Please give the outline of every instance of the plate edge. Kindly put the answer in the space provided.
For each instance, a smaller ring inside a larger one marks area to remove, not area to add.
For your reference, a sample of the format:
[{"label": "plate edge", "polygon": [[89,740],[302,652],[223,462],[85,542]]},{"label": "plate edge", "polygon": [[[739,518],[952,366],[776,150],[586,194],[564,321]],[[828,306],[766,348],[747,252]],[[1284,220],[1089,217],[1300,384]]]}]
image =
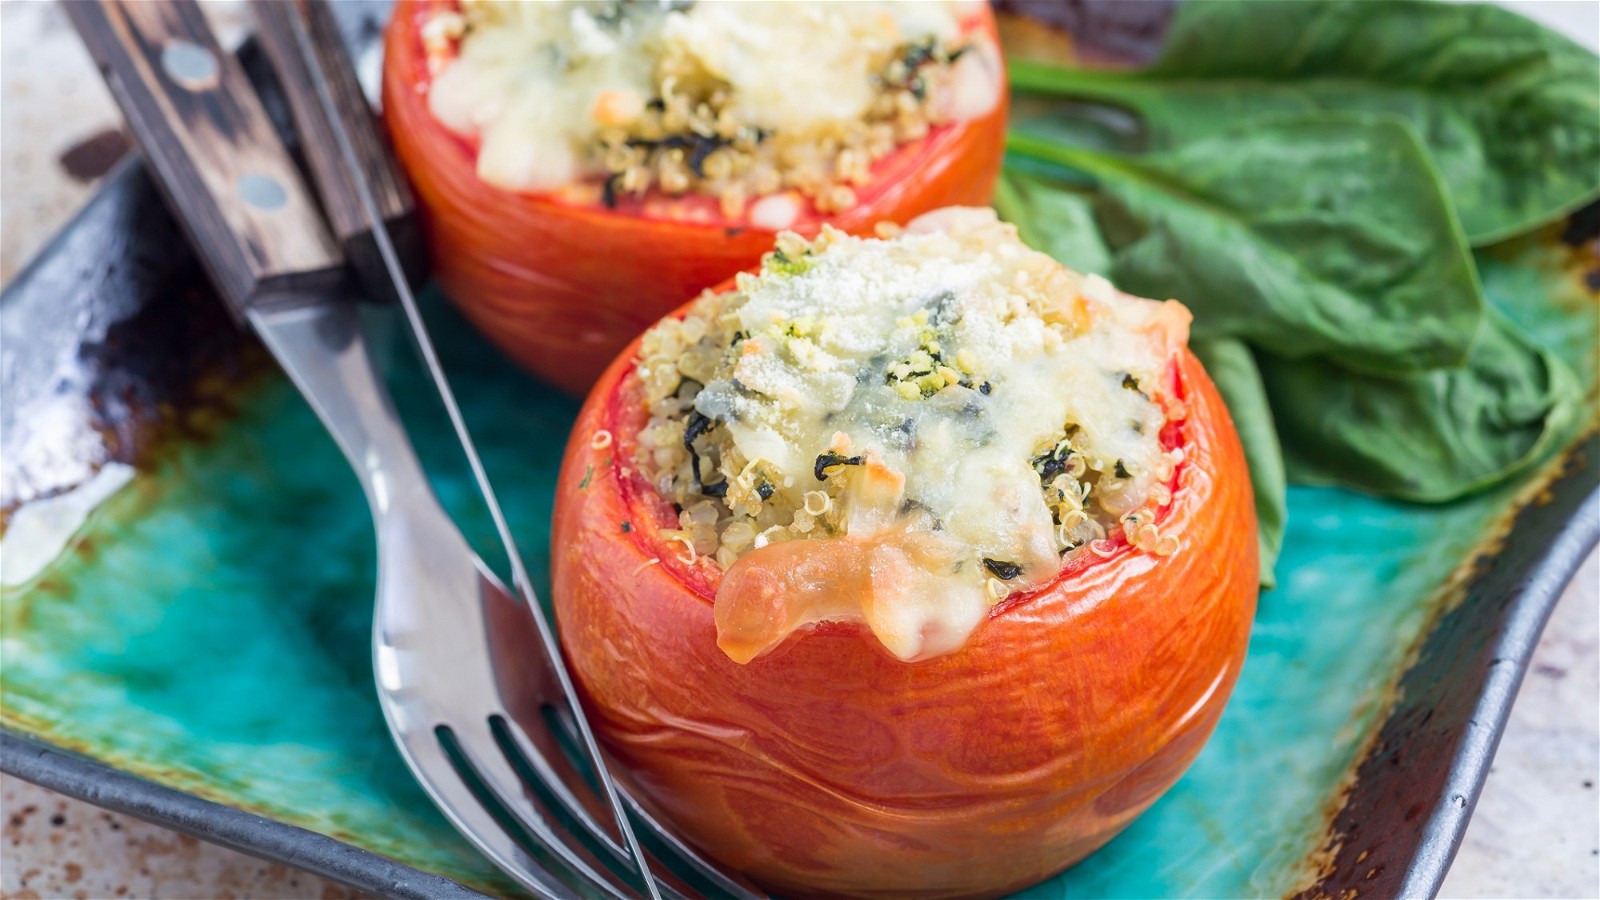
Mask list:
[{"label": "plate edge", "polygon": [[1527,589],[1516,599],[1501,625],[1499,640],[1495,643],[1494,660],[1514,665],[1492,665],[1480,689],[1468,728],[1463,732],[1441,796],[1462,797],[1462,807],[1442,801],[1422,829],[1422,837],[1401,889],[1401,897],[1436,897],[1463,840],[1508,723],[1511,712],[1550,615],[1590,552],[1600,543],[1600,488],[1595,488],[1578,505],[1575,513],[1557,534],[1549,552],[1526,573]]},{"label": "plate edge", "polygon": [[[1468,580],[1460,602],[1439,611],[1422,630],[1409,663],[1391,686],[1386,710],[1368,733],[1367,746],[1350,764],[1342,798],[1324,814],[1325,826],[1302,863],[1304,875],[1283,896],[1298,898],[1389,896],[1436,898],[1466,832],[1522,682],[1550,614],[1590,552],[1600,543],[1600,429],[1591,428],[1569,444],[1511,515],[1500,540],[1479,547],[1476,565],[1482,566]],[[1372,847],[1355,848],[1363,826],[1392,847],[1397,831],[1414,835],[1393,875],[1384,872],[1386,853],[1368,859]],[[1406,799],[1425,797],[1425,808],[1401,811]],[[1522,557],[1503,570],[1496,563],[1515,551]],[[1393,789],[1399,780],[1418,788],[1405,796]],[[1443,745],[1436,755],[1426,753],[1428,743]],[[1542,548],[1528,548],[1543,537]]]},{"label": "plate edge", "polygon": [[0,772],[97,806],[178,831],[270,862],[283,862],[369,893],[406,900],[448,900],[490,897],[446,877],[429,873],[319,833],[175,790],[0,725]]}]

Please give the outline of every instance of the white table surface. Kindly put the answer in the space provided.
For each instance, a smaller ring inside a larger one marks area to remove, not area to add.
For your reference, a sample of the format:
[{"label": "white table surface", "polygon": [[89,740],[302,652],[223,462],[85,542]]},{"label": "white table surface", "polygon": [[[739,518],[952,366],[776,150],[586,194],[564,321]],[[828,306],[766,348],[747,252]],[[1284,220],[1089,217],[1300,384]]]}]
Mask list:
[{"label": "white table surface", "polygon": [[[1442,890],[1443,897],[1600,897],[1600,675],[1600,556],[1591,555],[1557,607],[1538,647],[1466,838]],[[282,865],[265,862],[46,791],[13,778],[0,778],[0,897],[187,897],[340,898],[356,896],[350,889]],[[64,17],[52,3],[4,2],[0,4],[0,283],[7,282],[88,196],[94,185],[69,178],[58,159],[64,151],[119,122],[119,116]],[[1600,43],[1600,3],[1589,1],[1508,3],[1592,47]],[[240,35],[247,15],[236,0],[206,4],[225,41]]]}]

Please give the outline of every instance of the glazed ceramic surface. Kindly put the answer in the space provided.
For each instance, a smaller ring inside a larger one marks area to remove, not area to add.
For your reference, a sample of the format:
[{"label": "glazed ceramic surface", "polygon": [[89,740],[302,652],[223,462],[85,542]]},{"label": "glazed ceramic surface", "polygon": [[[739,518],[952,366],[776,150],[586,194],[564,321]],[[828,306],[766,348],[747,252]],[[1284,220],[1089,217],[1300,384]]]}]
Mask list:
[{"label": "glazed ceramic surface", "polygon": [[[40,496],[71,486],[63,472],[127,463],[133,479],[96,509],[66,552],[40,575],[0,596],[0,650],[5,668],[0,766],[80,795],[123,797],[144,815],[321,870],[382,893],[410,868],[495,894],[512,888],[435,813],[392,748],[373,695],[369,654],[374,554],[371,528],[357,483],[307,407],[251,342],[233,336],[141,172],[125,167],[91,207],[1,299],[7,337],[31,336],[29,353],[10,344],[3,382],[7,404],[40,401],[31,428],[58,428],[55,457],[7,439],[7,461]],[[1262,596],[1244,672],[1214,737],[1181,782],[1130,829],[1084,863],[1022,897],[1247,896],[1436,888],[1469,811],[1528,650],[1564,578],[1595,538],[1596,445],[1580,440],[1537,473],[1489,493],[1444,507],[1405,506],[1333,489],[1293,489],[1279,588]],[[506,364],[434,294],[426,303],[434,335],[538,585],[547,587],[548,527],[557,468],[576,404]],[[1594,243],[1600,222],[1591,215],[1481,255],[1490,300],[1567,358],[1595,397],[1597,312]],[[487,559],[495,560],[493,533],[391,310],[371,310],[372,339],[388,352],[393,387],[441,496]],[[8,483],[7,512],[31,494]],[[246,827],[226,807],[258,814]]]},{"label": "glazed ceramic surface", "polygon": [[[372,694],[367,638],[373,590],[373,537],[359,490],[336,449],[290,386],[242,341],[213,347],[164,386],[139,370],[139,352],[186,352],[170,331],[181,317],[228,329],[202,290],[173,290],[199,274],[180,265],[165,276],[161,315],[131,316],[109,327],[126,358],[102,360],[109,372],[186,409],[152,414],[133,481],[98,508],[69,551],[38,578],[3,594],[6,727],[210,800],[260,813],[491,892],[509,887],[433,811],[391,748]],[[1214,737],[1179,786],[1105,850],[1025,896],[1281,895],[1311,882],[1347,777],[1392,705],[1393,689],[1429,626],[1468,589],[1470,561],[1494,550],[1503,525],[1542,475],[1448,507],[1405,506],[1332,489],[1295,489],[1281,587],[1263,596],[1244,672]],[[557,467],[576,404],[530,381],[498,356],[433,296],[428,305],[437,340],[539,584],[547,583],[547,528]],[[1559,348],[1593,389],[1596,304],[1579,281],[1581,256],[1551,234],[1485,254],[1484,276],[1495,302]],[[374,340],[390,350],[393,384],[441,493],[479,547],[493,548],[493,537],[418,370],[386,310],[373,310]],[[36,315],[26,275],[5,308],[8,316]],[[1563,480],[1557,491],[1576,496],[1593,484],[1593,468]]]}]

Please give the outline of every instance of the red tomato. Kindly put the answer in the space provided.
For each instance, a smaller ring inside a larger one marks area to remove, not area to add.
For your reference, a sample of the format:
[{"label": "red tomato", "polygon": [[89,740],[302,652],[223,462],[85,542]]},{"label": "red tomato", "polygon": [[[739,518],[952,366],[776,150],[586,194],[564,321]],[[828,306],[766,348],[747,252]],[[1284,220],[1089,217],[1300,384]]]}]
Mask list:
[{"label": "red tomato", "polygon": [[[476,147],[436,122],[426,103],[432,75],[420,28],[434,10],[459,7],[459,0],[399,0],[386,34],[383,84],[384,118],[397,155],[415,186],[423,210],[436,274],[445,292],[483,333],[526,369],[572,394],[583,393],[625,343],[688,296],[752,266],[773,246],[774,232],[725,219],[711,198],[651,196],[610,209],[597,202],[575,203],[549,195],[515,193],[491,186],[476,176]],[[835,216],[804,212],[792,229],[810,237],[826,222],[853,234],[865,234],[879,221],[904,223],[924,212],[949,205],[987,205],[1002,158],[1006,102],[1003,94],[999,106],[983,117],[933,129],[925,138],[906,144],[873,166],[871,183],[856,190],[858,205]],[[964,32],[988,34],[998,48],[993,16],[983,4],[964,22]]]},{"label": "red tomato", "polygon": [[1118,535],[1109,558],[1086,553],[1046,588],[1007,599],[957,652],[910,665],[891,657],[861,625],[827,624],[792,636],[773,652],[740,666],[718,648],[713,604],[723,573],[706,558],[687,564],[659,532],[678,527],[674,509],[631,467],[637,432],[646,420],[632,375],[637,341],[614,362],[589,395],[571,438],[559,483],[552,539],[554,600],[563,646],[601,739],[623,764],[639,793],[705,851],[785,894],[928,897],[995,896],[1042,880],[1083,859],[1124,828],[1177,780],[1213,730],[1244,659],[1257,590],[1256,524],[1246,462],[1226,408],[1200,363],[1185,349],[1174,359],[1169,386],[1187,411],[1162,433],[1167,445],[1185,451],[1172,483],[1173,499],[1157,521],[1162,533],[1180,537],[1181,549],[1168,558],[1134,550]]}]

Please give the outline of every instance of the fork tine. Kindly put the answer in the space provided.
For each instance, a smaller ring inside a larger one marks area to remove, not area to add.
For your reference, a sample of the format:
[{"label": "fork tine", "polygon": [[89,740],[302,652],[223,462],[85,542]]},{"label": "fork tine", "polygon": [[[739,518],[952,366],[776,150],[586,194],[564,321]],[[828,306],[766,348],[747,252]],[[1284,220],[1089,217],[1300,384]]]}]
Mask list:
[{"label": "fork tine", "polygon": [[[571,757],[578,754],[576,729],[567,710],[553,705],[550,709],[568,741],[564,747],[551,729],[543,729],[538,742],[524,729],[508,719],[507,731],[556,796],[586,828],[616,854],[627,853],[601,823],[609,822],[609,814],[572,762]],[[739,900],[769,900],[769,896],[742,876],[704,857],[643,808],[625,786],[619,785],[619,794],[635,822],[645,826],[642,835],[647,835],[655,846],[649,848],[658,860],[669,865],[674,858],[679,862],[678,871],[689,870],[707,883],[715,896]],[[580,799],[570,788],[579,785],[584,796]],[[558,773],[551,761],[562,768]],[[586,813],[581,806],[591,807]]]},{"label": "fork tine", "polygon": [[[555,799],[546,802],[568,815],[596,847],[611,856],[621,856],[620,866],[629,873],[638,870],[631,852],[621,841],[610,805],[585,773],[591,764],[550,660],[541,654],[529,654],[526,647],[538,645],[529,611],[502,590],[483,592],[492,659],[502,700],[509,714],[501,718],[503,730],[502,750],[519,758],[532,773],[528,776]],[[661,881],[668,873],[677,883],[674,890],[736,900],[767,900],[767,895],[739,876],[708,860],[671,835],[653,817],[634,815],[629,817],[633,823],[646,823],[653,834],[634,834],[651,843],[651,863],[657,887],[669,887]],[[619,787],[619,799],[625,808],[639,806]],[[485,582],[498,585],[492,575],[484,574]]]},{"label": "fork tine", "polygon": [[588,852],[580,842],[566,838],[549,818],[506,759],[499,752],[482,752],[474,746],[482,740],[476,735],[466,736],[453,732],[455,747],[472,773],[501,806],[529,836],[558,858],[576,876],[587,880],[589,887],[617,900],[634,900],[640,891]]},{"label": "fork tine", "polygon": [[[569,815],[593,838],[595,846],[604,850],[620,865],[633,870],[632,856],[608,827],[611,820],[608,809],[547,729],[535,729],[532,734],[514,722],[502,720],[504,739],[513,746],[502,746],[509,756],[514,753]],[[672,896],[691,897],[710,896],[735,900],[766,900],[766,894],[755,893],[714,868],[714,864],[700,859],[680,841],[656,833],[643,836],[651,846],[645,848],[658,888]],[[649,822],[651,828],[660,831],[659,823],[635,815],[636,820]],[[686,869],[690,879],[703,883],[699,889],[683,878]],[[637,805],[623,790],[621,795],[626,804]]]},{"label": "fork tine", "polygon": [[473,794],[467,784],[459,778],[440,744],[430,734],[425,739],[404,742],[403,748],[411,758],[413,771],[420,775],[419,782],[452,824],[501,869],[514,877],[521,886],[543,900],[567,900],[572,894],[571,888],[547,870],[520,846],[493,818]]},{"label": "fork tine", "polygon": [[701,855],[660,822],[641,805],[627,789],[620,788],[620,796],[634,822],[645,826],[642,832],[657,846],[646,848],[658,856],[666,849],[715,888],[718,896],[734,900],[770,900],[769,895],[739,874],[725,868]]},{"label": "fork tine", "polygon": [[507,719],[505,732],[520,755],[541,780],[546,788],[576,820],[580,821],[594,838],[615,854],[626,855],[628,851],[621,844],[614,830],[610,826],[610,814],[603,801],[593,792],[584,776],[568,757],[547,729],[535,729],[531,732],[514,721]]},{"label": "fork tine", "polygon": [[[568,834],[581,829],[578,839],[589,838],[591,849],[602,851],[615,865],[630,873],[636,870],[632,855],[609,826],[612,821],[609,809],[570,761],[555,748],[547,729],[534,729],[541,739],[537,741],[526,729],[508,718],[491,717],[491,730],[511,764],[531,786],[547,795],[544,805],[559,816],[564,815],[563,825]],[[666,896],[685,899],[702,897],[701,893],[687,883],[661,859],[646,856],[658,889]],[[550,756],[548,749],[556,749],[556,756]]]}]

